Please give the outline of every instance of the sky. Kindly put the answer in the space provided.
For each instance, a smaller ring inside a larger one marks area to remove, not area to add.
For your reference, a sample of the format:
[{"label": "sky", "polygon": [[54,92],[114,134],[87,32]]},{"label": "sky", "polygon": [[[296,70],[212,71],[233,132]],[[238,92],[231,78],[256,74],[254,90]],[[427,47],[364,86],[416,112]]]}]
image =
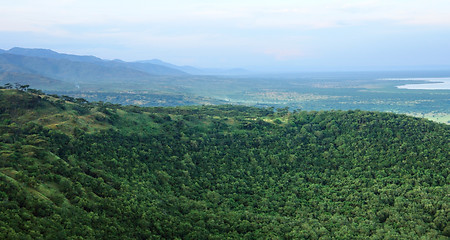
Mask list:
[{"label": "sky", "polygon": [[66,53],[82,55],[93,55],[106,59],[119,59],[127,61],[158,59],[178,65],[219,68],[245,68],[251,70],[281,71],[338,70],[409,69],[435,67],[450,69],[450,0],[226,0],[126,0],[16,0],[12,1],[2,0],[0,11],[0,49],[8,49],[13,47],[44,48]]}]

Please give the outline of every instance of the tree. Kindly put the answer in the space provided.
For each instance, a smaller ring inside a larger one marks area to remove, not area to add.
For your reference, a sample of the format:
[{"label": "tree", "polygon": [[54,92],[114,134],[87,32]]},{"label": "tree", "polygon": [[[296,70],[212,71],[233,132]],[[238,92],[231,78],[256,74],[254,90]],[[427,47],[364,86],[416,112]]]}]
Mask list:
[{"label": "tree", "polygon": [[20,85],[19,88],[19,90],[23,91],[27,91],[30,85]]}]

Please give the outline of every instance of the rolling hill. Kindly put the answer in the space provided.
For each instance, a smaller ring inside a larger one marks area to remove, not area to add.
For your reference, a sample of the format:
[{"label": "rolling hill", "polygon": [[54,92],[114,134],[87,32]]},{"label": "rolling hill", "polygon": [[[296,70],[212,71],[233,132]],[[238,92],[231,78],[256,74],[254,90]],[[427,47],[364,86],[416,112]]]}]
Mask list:
[{"label": "rolling hill", "polygon": [[50,78],[35,74],[19,72],[9,71],[4,72],[0,73],[0,84],[3,85],[9,83],[16,83],[27,84],[33,86],[34,88],[38,88],[50,90],[56,90],[61,89],[72,90],[76,89],[76,86],[72,84],[58,80]]},{"label": "rolling hill", "polygon": [[174,67],[168,66],[163,66],[158,64],[146,63],[141,63],[137,64],[134,62],[127,62],[119,60],[104,60],[94,56],[83,56],[68,54],[60,53],[47,49],[38,49],[20,48],[16,47],[4,52],[12,54],[24,56],[44,58],[66,60],[73,62],[93,63],[94,64],[109,68],[118,68],[122,70],[126,68],[132,69],[140,71],[153,75],[169,75],[174,76],[187,75],[186,73]]},{"label": "rolling hill", "polygon": [[286,239],[447,239],[450,235],[449,180],[450,126],[408,116],[389,113],[358,111],[298,111],[291,113],[286,109],[260,108],[226,105],[165,108],[145,108],[87,101],[66,96],[46,95],[32,90],[28,92],[2,89],[0,93],[0,239]]},{"label": "rolling hill", "polygon": [[[57,53],[51,50],[41,49],[12,48],[11,50],[1,52],[0,57],[0,73],[9,77],[3,81],[19,82],[22,84],[29,84],[35,87],[47,89],[54,89],[55,85],[49,84],[45,84],[46,81],[39,81],[35,79],[53,79],[53,81],[61,81],[67,83],[59,85],[63,86],[71,84],[72,88],[76,84],[82,83],[95,84],[107,84],[128,83],[132,82],[137,83],[146,83],[150,84],[161,76],[185,76],[187,73],[171,68],[154,64],[146,63],[130,63],[117,60],[113,61],[105,60],[92,56],[81,56]],[[26,75],[30,78],[22,77]]]},{"label": "rolling hill", "polygon": [[0,62],[5,63],[13,67],[13,71],[17,72],[40,75],[46,77],[52,78],[72,83],[82,82],[101,83],[111,83],[127,81],[137,81],[152,77],[149,74],[131,69],[120,67],[108,67],[96,64],[81,62],[76,62],[63,59],[43,58],[9,54],[0,54]]},{"label": "rolling hill", "polygon": [[49,49],[39,49],[23,48],[15,47],[8,50],[4,52],[11,54],[26,56],[44,58],[59,59],[63,59],[73,61],[82,62],[99,63],[105,61],[95,56],[83,56],[75,55],[60,53],[53,51]]}]

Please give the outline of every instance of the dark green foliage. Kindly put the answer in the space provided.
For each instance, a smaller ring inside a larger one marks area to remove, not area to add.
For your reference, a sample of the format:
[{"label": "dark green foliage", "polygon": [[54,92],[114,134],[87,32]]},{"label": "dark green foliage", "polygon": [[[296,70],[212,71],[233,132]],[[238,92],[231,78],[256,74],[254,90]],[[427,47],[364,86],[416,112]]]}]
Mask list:
[{"label": "dark green foliage", "polygon": [[[25,124],[16,117],[31,109],[61,109],[41,97],[33,104],[35,96],[25,93],[7,94],[8,90],[1,90],[2,117],[0,156],[0,239],[320,239],[446,239],[450,236],[449,188],[450,126],[406,116],[386,113],[359,111],[328,111],[288,113],[285,108],[278,110],[225,105],[217,106],[165,108],[141,108],[100,103],[88,103],[75,99],[69,99],[72,103],[60,103],[67,109],[75,109],[79,115],[97,114],[108,127],[91,132],[78,128],[69,133],[53,130],[35,123]],[[13,112],[5,98],[23,103]]]}]

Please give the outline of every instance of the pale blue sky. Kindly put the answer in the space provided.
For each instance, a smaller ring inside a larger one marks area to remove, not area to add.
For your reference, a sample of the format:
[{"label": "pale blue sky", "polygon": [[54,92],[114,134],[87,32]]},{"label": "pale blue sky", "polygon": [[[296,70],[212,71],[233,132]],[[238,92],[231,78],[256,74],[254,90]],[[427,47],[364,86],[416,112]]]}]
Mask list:
[{"label": "pale blue sky", "polygon": [[12,47],[48,48],[61,52],[85,55],[93,55],[107,59],[119,58],[128,61],[151,59],[156,58],[179,65],[191,65],[201,67],[241,67],[245,68],[289,71],[365,69],[441,65],[450,69],[450,1],[446,0],[284,0],[233,0],[229,1],[201,0],[166,0],[162,1],[126,0],[16,0],[3,2],[0,11],[0,49],[8,49]]}]

